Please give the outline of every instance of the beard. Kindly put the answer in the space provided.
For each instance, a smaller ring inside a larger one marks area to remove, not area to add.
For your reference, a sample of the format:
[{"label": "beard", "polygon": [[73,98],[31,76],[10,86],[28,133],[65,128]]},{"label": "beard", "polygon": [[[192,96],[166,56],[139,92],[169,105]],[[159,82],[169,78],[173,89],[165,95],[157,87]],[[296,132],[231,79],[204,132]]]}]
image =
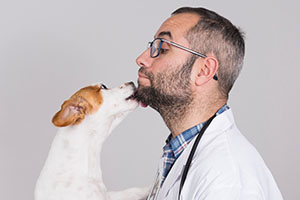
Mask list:
[{"label": "beard", "polygon": [[169,69],[159,73],[155,77],[152,72],[148,72],[145,68],[141,67],[139,71],[144,74],[149,78],[151,85],[149,86],[142,86],[139,82],[138,88],[136,94],[136,99],[141,102],[148,105],[156,110],[161,114],[165,121],[170,121],[170,120],[183,117],[184,114],[188,108],[193,99],[192,96],[192,92],[190,86],[190,79],[192,67],[197,57],[192,55],[183,66],[179,66],[172,70]]}]

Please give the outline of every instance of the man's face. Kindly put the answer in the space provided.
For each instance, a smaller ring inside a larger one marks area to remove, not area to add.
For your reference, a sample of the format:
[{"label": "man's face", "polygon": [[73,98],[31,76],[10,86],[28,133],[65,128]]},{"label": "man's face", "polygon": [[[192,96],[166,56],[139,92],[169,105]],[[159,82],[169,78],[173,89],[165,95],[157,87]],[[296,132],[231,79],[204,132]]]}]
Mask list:
[{"label": "man's face", "polygon": [[[145,104],[147,104],[159,111],[164,107],[189,104],[192,99],[190,84],[190,72],[196,58],[190,53],[164,42],[162,44],[162,50],[159,56],[151,59],[149,49],[145,50],[137,59],[137,64],[141,67],[139,71],[138,86],[137,98]],[[196,24],[199,19],[199,17],[193,14],[178,14],[171,17],[165,21],[156,33],[154,38],[162,38],[182,45],[186,47],[190,47],[190,45],[184,37],[188,30]]]}]

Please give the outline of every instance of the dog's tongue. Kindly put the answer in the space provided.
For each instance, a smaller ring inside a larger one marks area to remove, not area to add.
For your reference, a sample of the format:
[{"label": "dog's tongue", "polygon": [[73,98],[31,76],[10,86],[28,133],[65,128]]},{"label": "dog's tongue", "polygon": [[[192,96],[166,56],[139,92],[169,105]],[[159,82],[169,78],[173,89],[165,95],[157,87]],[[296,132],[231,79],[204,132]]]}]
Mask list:
[{"label": "dog's tongue", "polygon": [[142,107],[147,108],[145,107],[149,106],[141,101],[140,103]]}]

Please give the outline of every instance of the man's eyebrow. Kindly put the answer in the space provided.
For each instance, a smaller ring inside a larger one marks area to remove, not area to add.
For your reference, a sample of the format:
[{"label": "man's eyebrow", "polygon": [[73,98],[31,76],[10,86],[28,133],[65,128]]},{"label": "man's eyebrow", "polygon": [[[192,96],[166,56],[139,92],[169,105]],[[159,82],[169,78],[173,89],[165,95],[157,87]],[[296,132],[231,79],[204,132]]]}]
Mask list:
[{"label": "man's eyebrow", "polygon": [[167,36],[171,39],[172,39],[172,35],[171,32],[167,31],[163,31],[159,33],[158,36],[158,37]]}]

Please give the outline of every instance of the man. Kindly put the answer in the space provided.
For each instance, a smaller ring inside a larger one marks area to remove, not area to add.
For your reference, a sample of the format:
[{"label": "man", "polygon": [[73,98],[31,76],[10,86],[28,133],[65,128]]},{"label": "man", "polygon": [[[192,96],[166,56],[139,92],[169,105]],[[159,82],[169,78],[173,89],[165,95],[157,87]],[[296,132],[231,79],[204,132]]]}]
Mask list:
[{"label": "man", "polygon": [[[194,8],[184,7],[173,12],[171,17],[164,22],[155,35],[153,41],[149,43],[149,48],[137,58],[137,63],[140,67],[139,72],[137,98],[145,105],[149,105],[160,113],[171,133],[167,140],[156,181],[148,199],[216,200],[281,200],[282,196],[269,170],[256,150],[241,134],[235,125],[231,109],[227,105],[228,95],[242,67],[244,54],[244,43],[243,34],[228,20],[212,11],[202,8]],[[195,142],[199,135],[199,144]],[[189,162],[188,157],[192,158]]]}]

